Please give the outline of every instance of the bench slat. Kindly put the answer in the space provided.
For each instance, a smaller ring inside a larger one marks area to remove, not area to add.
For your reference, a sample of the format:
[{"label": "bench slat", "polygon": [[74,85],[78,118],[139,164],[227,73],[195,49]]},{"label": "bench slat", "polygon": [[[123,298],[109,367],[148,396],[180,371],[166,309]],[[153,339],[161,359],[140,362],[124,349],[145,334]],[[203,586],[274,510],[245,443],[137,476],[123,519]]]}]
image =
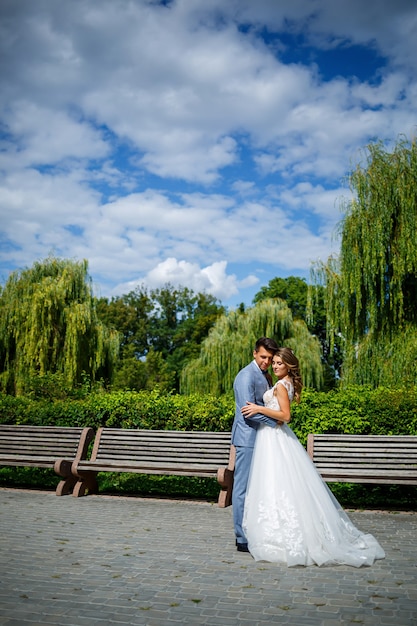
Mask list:
[{"label": "bench slat", "polygon": [[216,454],[208,455],[185,455],[182,453],[161,454],[160,450],[153,453],[139,453],[131,454],[127,451],[123,452],[119,451],[113,454],[110,452],[104,456],[100,455],[94,460],[103,463],[110,460],[114,462],[127,460],[131,460],[132,462],[137,459],[146,462],[160,459],[162,462],[166,459],[176,463],[189,463],[193,462],[210,463],[224,462],[228,460],[228,455],[220,455]]},{"label": "bench slat", "polygon": [[198,461],[189,462],[183,461],[180,463],[171,462],[163,459],[157,460],[153,460],[145,459],[136,461],[132,461],[128,459],[122,461],[119,459],[115,460],[108,459],[104,462],[99,461],[91,462],[78,462],[78,470],[87,469],[93,469],[97,471],[124,471],[131,472],[135,470],[144,472],[148,469],[180,470],[183,469],[189,471],[195,470],[202,471],[209,473],[217,472],[218,467],[218,463],[211,463],[204,462],[198,463]]},{"label": "bench slat", "polygon": [[86,458],[89,443],[93,440],[94,433],[91,428],[75,427],[34,426],[20,425],[10,425],[0,424],[0,466],[28,467],[53,468],[61,478],[56,490],[56,495],[63,495],[69,493],[76,481],[71,472],[71,465],[74,460]]},{"label": "bench slat", "polygon": [[156,440],[160,439],[165,441],[170,439],[181,442],[187,440],[194,442],[200,439],[210,441],[230,439],[230,434],[226,432],[206,431],[181,431],[159,430],[129,429],[114,429],[105,427],[101,432],[101,438],[108,438],[113,440],[118,439],[128,439],[137,438],[143,441],[148,440]]},{"label": "bench slat", "polygon": [[391,456],[400,454],[401,455],[407,455],[407,457],[412,457],[417,458],[417,449],[409,448],[399,448],[394,445],[392,448],[387,448],[378,447],[371,445],[366,448],[352,448],[328,447],[324,448],[321,446],[315,447],[315,455],[341,455],[347,457],[354,456],[376,456],[389,455]]},{"label": "bench slat", "polygon": [[334,467],[329,467],[317,466],[320,472],[329,476],[330,475],[359,476],[367,476],[382,477],[382,478],[399,475],[399,476],[412,478],[415,473],[411,470],[406,468],[402,469],[396,469],[390,470],[390,469],[360,468]]},{"label": "bench slat", "polygon": [[[73,464],[72,472],[79,480],[72,495],[80,496],[88,492],[93,493],[98,491],[97,472],[116,472],[205,477],[217,477],[225,493],[219,497],[219,506],[228,506],[231,491],[233,468],[229,469],[231,454],[231,432],[181,431],[100,428],[96,435],[91,458],[87,461],[78,461]],[[221,480],[219,478],[219,469],[222,469]]]},{"label": "bench slat", "polygon": [[328,482],[353,482],[388,484],[417,484],[417,436],[407,435],[402,436],[372,435],[320,434],[309,434],[308,439],[307,450],[323,479]]},{"label": "bench slat", "polygon": [[68,442],[54,441],[46,441],[36,445],[32,442],[11,441],[6,444],[0,444],[0,454],[7,453],[8,450],[15,449],[23,455],[24,455],[26,451],[38,450],[48,452],[53,455],[55,450],[69,450],[76,449],[80,438],[78,438]]}]

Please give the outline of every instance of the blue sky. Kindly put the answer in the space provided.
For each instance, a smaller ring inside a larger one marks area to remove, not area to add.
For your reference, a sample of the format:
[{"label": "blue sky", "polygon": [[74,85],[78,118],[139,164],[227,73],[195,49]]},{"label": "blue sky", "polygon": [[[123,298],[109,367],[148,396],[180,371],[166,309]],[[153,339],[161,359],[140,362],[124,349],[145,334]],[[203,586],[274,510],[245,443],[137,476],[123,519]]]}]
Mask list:
[{"label": "blue sky", "polygon": [[363,159],[365,145],[377,139],[392,145],[400,135],[414,138],[417,126],[417,3],[413,0],[174,0],[168,2],[123,0],[2,0],[0,9],[0,283],[5,283],[11,270],[27,267],[52,253],[64,258],[87,259],[96,294],[109,297],[127,293],[140,284],[154,289],[168,283],[210,293],[227,306],[250,305],[256,292],[274,277],[294,275],[309,279],[311,264],[338,253],[337,227],[343,202],[350,198],[345,176]]}]

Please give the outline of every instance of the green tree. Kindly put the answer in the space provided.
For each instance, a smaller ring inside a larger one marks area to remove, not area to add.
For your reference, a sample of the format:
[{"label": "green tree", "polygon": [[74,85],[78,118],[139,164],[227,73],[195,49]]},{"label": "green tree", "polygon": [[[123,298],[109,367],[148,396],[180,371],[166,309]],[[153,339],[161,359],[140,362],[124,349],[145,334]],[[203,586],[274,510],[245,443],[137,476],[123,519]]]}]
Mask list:
[{"label": "green tree", "polygon": [[359,164],[351,173],[349,179],[354,198],[345,205],[345,214],[341,223],[341,250],[338,258],[330,257],[326,264],[317,264],[313,269],[313,279],[326,287],[327,332],[331,340],[338,336],[342,336],[344,351],[342,384],[369,384],[373,386],[403,383],[417,384],[417,142],[399,139],[392,152],[388,152],[380,142],[367,146],[365,164]]},{"label": "green tree", "polygon": [[113,389],[138,390],[144,389],[151,390],[157,387],[162,391],[171,391],[175,388],[169,372],[167,364],[160,353],[156,353],[152,348],[148,353],[145,359],[139,359],[134,356],[125,356],[120,362],[115,372],[113,380]]},{"label": "green tree", "polygon": [[32,386],[31,378],[53,374],[62,374],[63,384],[74,387],[83,382],[85,374],[93,381],[103,378],[109,381],[117,358],[119,339],[117,333],[110,331],[99,321],[94,305],[91,282],[87,272],[88,266],[86,261],[77,262],[50,257],[43,261],[36,262],[30,269],[12,272],[0,296],[0,388],[8,393],[20,395]]},{"label": "green tree", "polygon": [[321,345],[323,366],[323,389],[329,389],[335,387],[340,374],[341,358],[340,341],[336,338],[331,347],[326,332],[326,313],[324,299],[324,290],[322,286],[318,285],[314,287],[314,297],[311,305],[312,292],[304,278],[290,276],[286,278],[274,277],[267,285],[262,287],[255,295],[253,302],[258,303],[265,299],[276,298],[284,300],[291,311],[294,319],[302,319],[307,325],[309,332],[317,337]]},{"label": "green tree", "polygon": [[294,319],[306,319],[307,296],[308,286],[306,280],[301,277],[290,276],[286,278],[276,277],[269,281],[268,285],[262,287],[255,295],[253,300],[254,304],[263,300],[271,298],[278,298],[284,300],[291,311]]},{"label": "green tree", "polygon": [[120,333],[120,361],[132,358],[140,359],[146,355],[149,349],[149,333],[150,317],[154,308],[154,304],[151,297],[143,286],[125,295],[114,297],[109,301],[106,297],[98,299],[96,305],[97,313],[100,319],[106,326],[115,330]]},{"label": "green tree", "polygon": [[149,388],[155,383],[165,390],[178,390],[180,373],[186,362],[198,355],[201,342],[207,335],[219,315],[223,314],[224,309],[213,296],[203,293],[195,293],[190,289],[181,287],[175,288],[168,284],[162,288],[148,291],[143,285],[125,296],[113,298],[110,302],[103,298],[99,300],[97,306],[100,317],[109,326],[120,331],[122,335],[120,359],[114,379],[114,387],[136,389]]},{"label": "green tree", "polygon": [[196,357],[199,353],[201,343],[206,337],[220,315],[224,313],[224,309],[213,296],[203,293],[195,293],[187,288],[172,289],[168,284],[165,288],[151,292],[157,303],[156,313],[152,321],[152,333],[151,344],[154,350],[162,354],[166,360],[167,365],[175,383],[175,387],[178,391],[181,371],[187,362]]},{"label": "green tree", "polygon": [[180,391],[187,394],[196,392],[218,394],[231,393],[234,379],[239,370],[247,364],[251,358],[256,340],[263,335],[274,338],[279,345],[284,345],[293,349],[300,361],[305,386],[320,388],[322,381],[321,351],[318,339],[310,334],[303,319],[294,320],[290,309],[282,299],[261,300],[261,302],[243,312],[237,310],[228,313],[219,318],[207,337],[202,343],[199,357],[188,363],[182,371]]}]

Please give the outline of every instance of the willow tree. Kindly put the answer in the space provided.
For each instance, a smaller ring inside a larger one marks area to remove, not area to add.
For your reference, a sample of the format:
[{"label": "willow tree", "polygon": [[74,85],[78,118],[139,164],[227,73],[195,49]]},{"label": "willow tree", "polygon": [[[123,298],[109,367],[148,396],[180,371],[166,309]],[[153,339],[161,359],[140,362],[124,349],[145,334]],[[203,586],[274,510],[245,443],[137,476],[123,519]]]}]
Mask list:
[{"label": "willow tree", "polygon": [[341,250],[338,258],[330,258],[326,264],[316,266],[313,270],[313,279],[325,285],[328,329],[329,337],[342,336],[344,344],[343,384],[369,384],[373,386],[404,383],[417,384],[417,142],[400,139],[391,153],[387,151],[380,142],[367,146],[365,164],[357,166],[349,176],[353,199],[344,206],[345,213],[341,223]]},{"label": "willow tree", "polygon": [[267,336],[275,339],[279,345],[292,348],[299,359],[305,386],[319,387],[322,379],[321,351],[319,341],[309,333],[305,321],[293,319],[291,311],[284,301],[277,299],[261,300],[261,302],[243,312],[236,310],[221,316],[210,331],[208,336],[202,343],[199,357],[189,362],[182,372],[181,383],[181,392],[186,394],[196,392],[218,394],[228,393],[232,390],[234,379],[239,370],[251,360],[256,340],[262,336]]},{"label": "willow tree", "polygon": [[0,295],[0,388],[7,392],[18,395],[24,393],[33,377],[58,373],[62,374],[65,384],[72,387],[80,382],[84,373],[94,380],[98,377],[109,378],[118,353],[119,339],[117,333],[108,330],[98,319],[94,306],[91,281],[88,276],[86,261],[75,262],[52,257],[34,264],[31,268],[12,273]]}]

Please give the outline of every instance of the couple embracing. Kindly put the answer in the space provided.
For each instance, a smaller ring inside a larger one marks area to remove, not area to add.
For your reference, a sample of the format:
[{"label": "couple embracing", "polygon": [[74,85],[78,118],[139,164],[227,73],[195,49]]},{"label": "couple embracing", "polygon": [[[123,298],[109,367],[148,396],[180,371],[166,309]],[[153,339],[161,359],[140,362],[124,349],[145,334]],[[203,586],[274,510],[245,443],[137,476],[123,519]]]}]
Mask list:
[{"label": "couple embracing", "polygon": [[[369,565],[386,554],[372,535],[363,533],[355,527],[320,476],[301,443],[288,425],[291,419],[290,405],[293,400],[300,401],[302,382],[298,360],[291,349],[279,347],[273,339],[262,336],[255,344],[252,362],[240,371],[233,382],[236,406],[232,434],[232,444],[237,448],[232,499],[233,515],[237,551],[252,553],[253,559],[283,563],[289,566],[302,565],[334,565],[343,564],[355,566]],[[268,370],[271,365],[277,381],[273,386]]]}]

